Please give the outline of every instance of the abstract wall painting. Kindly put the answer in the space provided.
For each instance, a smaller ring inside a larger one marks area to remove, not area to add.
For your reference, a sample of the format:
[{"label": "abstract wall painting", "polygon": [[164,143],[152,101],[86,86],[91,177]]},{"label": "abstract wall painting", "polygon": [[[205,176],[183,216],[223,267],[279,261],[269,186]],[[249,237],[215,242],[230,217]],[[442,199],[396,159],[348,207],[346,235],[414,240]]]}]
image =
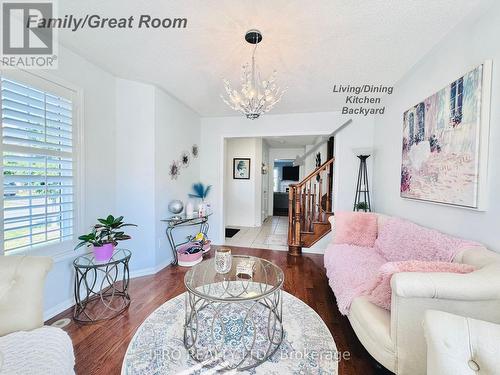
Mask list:
[{"label": "abstract wall painting", "polygon": [[483,209],[481,202],[485,195],[489,125],[489,104],[491,85],[491,61],[487,61],[457,79],[446,87],[404,112],[403,121],[402,161],[400,190],[402,198],[406,198],[470,208]]}]

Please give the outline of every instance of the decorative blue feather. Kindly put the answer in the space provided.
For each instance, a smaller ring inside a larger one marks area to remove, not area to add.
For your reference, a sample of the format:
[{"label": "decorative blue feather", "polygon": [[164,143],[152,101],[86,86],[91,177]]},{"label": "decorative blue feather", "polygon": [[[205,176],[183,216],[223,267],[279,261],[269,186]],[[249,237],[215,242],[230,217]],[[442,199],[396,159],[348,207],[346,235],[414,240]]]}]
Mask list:
[{"label": "decorative blue feather", "polygon": [[205,199],[208,195],[211,189],[212,185],[208,185],[206,188],[203,183],[200,182],[198,183],[193,184],[192,189],[194,193],[191,193],[187,195],[192,198],[196,198]]}]

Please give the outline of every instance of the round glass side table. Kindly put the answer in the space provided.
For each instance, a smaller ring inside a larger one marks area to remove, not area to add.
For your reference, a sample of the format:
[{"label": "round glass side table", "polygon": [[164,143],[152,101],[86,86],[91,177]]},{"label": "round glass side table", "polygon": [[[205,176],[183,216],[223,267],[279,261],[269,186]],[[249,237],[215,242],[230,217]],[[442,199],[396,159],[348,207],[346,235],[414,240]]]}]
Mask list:
[{"label": "round glass side table", "polygon": [[80,256],[73,261],[73,265],[76,273],[74,287],[75,305],[73,315],[74,320],[81,323],[91,323],[115,317],[127,309],[130,303],[130,297],[128,293],[129,279],[129,261],[132,253],[126,249],[115,249],[112,258],[108,261],[97,261],[92,253]]}]

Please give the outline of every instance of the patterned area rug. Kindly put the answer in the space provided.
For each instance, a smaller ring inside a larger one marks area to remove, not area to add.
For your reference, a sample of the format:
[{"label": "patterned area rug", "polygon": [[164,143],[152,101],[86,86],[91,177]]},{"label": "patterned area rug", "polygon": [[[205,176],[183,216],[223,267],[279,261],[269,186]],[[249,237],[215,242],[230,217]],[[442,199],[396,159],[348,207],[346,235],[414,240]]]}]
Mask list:
[{"label": "patterned area rug", "polygon": [[[122,367],[122,375],[179,374],[185,375],[212,374],[219,373],[220,367],[209,363],[204,365],[192,359],[185,348],[183,342],[183,330],[185,306],[185,294],[181,294],[162,305],[143,322],[132,339],[127,350]],[[283,324],[285,332],[283,341],[278,349],[266,362],[255,368],[238,374],[272,375],[291,374],[311,374],[336,375],[338,370],[338,358],[336,345],[327,327],[320,317],[306,303],[283,291]],[[225,373],[238,373],[234,370]]]}]

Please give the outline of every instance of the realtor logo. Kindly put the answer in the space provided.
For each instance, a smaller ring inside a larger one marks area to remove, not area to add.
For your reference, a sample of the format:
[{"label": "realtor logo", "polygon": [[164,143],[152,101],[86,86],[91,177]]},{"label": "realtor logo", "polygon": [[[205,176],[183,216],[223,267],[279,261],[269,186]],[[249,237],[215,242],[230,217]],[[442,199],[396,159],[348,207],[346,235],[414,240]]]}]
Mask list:
[{"label": "realtor logo", "polygon": [[30,17],[45,18],[52,18],[53,7],[52,3],[2,3],[3,15],[2,19],[3,23],[3,54],[53,54],[53,49],[52,28],[38,28],[36,24],[33,25],[30,21]]},{"label": "realtor logo", "polygon": [[54,29],[49,27],[40,27],[35,20],[40,19],[49,19],[53,18],[53,2],[3,2],[2,4],[2,26],[1,30],[2,34],[2,56],[0,60],[2,67],[35,68],[55,68],[56,57],[54,54]]}]

